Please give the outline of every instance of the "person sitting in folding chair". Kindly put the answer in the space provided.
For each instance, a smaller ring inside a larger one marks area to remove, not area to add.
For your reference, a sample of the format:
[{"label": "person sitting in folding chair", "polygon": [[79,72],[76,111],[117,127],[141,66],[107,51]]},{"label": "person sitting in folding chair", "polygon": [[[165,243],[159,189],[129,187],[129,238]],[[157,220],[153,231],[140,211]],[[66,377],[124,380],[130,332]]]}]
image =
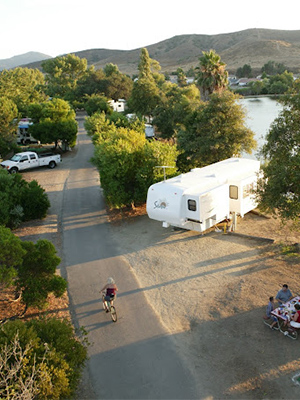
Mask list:
[{"label": "person sitting in folding chair", "polygon": [[277,317],[276,317],[270,313],[274,310],[274,302],[275,304],[274,298],[272,295],[269,299],[269,302],[266,309],[266,315],[263,316],[263,318],[266,322],[267,321],[269,320],[273,322],[271,323],[265,323],[270,326],[271,329],[274,329],[274,327],[277,323]]},{"label": "person sitting in folding chair", "polygon": [[291,319],[290,323],[288,324],[292,327],[298,329],[300,328],[300,306],[299,304],[295,304],[296,313],[295,313]]}]

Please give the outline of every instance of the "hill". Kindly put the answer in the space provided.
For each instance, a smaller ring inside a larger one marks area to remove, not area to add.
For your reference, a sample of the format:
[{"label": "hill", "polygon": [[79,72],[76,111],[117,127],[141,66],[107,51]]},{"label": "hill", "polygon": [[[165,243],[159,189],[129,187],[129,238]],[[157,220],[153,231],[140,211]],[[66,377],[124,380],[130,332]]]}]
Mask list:
[{"label": "hill", "polygon": [[[147,47],[150,57],[158,61],[162,68],[162,72],[173,72],[180,66],[185,70],[198,65],[199,59],[203,51],[208,51],[213,48],[221,57],[222,61],[227,64],[227,70],[231,73],[235,73],[237,69],[245,64],[251,65],[252,69],[258,73],[263,65],[271,60],[277,63],[282,63],[294,72],[299,72],[300,66],[300,30],[294,31],[262,29],[249,29],[247,30],[231,33],[214,35],[203,35],[199,34],[181,35],[173,37]],[[118,65],[120,71],[131,75],[137,73],[137,68],[139,60],[140,48],[132,50],[123,50],[93,49],[85,50],[73,53],[81,58],[86,58],[89,65],[93,65],[97,68],[103,68],[106,64],[111,63]],[[29,67],[40,68],[41,62],[25,65]]]},{"label": "hill", "polygon": [[15,56],[7,59],[1,59],[0,62],[0,71],[4,69],[8,69],[26,65],[30,63],[36,62],[47,59],[51,58],[53,57],[37,52],[29,52],[24,54]]}]

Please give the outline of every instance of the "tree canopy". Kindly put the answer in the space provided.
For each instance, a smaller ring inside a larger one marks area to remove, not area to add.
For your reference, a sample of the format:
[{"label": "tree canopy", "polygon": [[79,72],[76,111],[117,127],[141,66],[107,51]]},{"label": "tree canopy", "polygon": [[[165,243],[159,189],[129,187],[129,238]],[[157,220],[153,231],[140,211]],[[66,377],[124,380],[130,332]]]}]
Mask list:
[{"label": "tree canopy", "polygon": [[29,129],[31,135],[44,144],[53,142],[57,145],[60,140],[63,143],[72,147],[76,142],[78,127],[75,118],[75,111],[70,107],[69,103],[61,99],[53,99],[53,100],[38,104],[31,105],[28,109],[28,114],[32,119],[34,123]]},{"label": "tree canopy", "polygon": [[5,170],[0,170],[0,225],[7,226],[13,228],[17,227],[23,221],[45,217],[50,206],[50,203],[47,195],[42,187],[35,180],[28,182],[19,174],[10,174]]},{"label": "tree canopy", "polygon": [[183,87],[182,88],[175,84],[169,84],[164,85],[162,88],[160,102],[154,110],[153,123],[157,128],[162,138],[168,139],[177,137],[178,131],[190,113],[200,105],[200,94],[195,85],[191,85]]},{"label": "tree canopy", "polygon": [[87,358],[87,349],[84,340],[80,341],[76,336],[72,325],[69,321],[52,318],[46,319],[34,319],[25,322],[18,320],[8,322],[1,327],[0,334],[0,397],[8,399],[34,399],[55,400],[71,398],[79,381],[81,371]]},{"label": "tree canopy", "polygon": [[22,264],[23,258],[25,254],[25,250],[23,249],[21,240],[16,236],[12,233],[10,229],[0,225],[0,283],[7,285],[11,285],[14,279],[17,275],[17,271],[18,267]]},{"label": "tree canopy", "polygon": [[17,288],[22,294],[22,300],[27,307],[34,306],[41,308],[45,307],[49,293],[53,293],[57,297],[61,297],[66,290],[67,284],[65,279],[56,274],[56,268],[62,260],[57,256],[55,246],[49,241],[44,239],[40,239],[35,243],[28,241],[23,242],[22,246],[25,251],[22,263],[19,267],[17,277],[15,284]]},{"label": "tree canopy", "polygon": [[43,101],[47,98],[44,91],[45,87],[45,82],[43,74],[37,69],[31,69],[18,67],[10,70],[4,70],[0,72],[0,98],[5,97],[15,103],[18,109],[18,111],[22,116],[26,117],[27,105],[38,102]]},{"label": "tree canopy", "polygon": [[154,111],[160,100],[160,92],[159,88],[157,84],[158,77],[156,75],[160,68],[159,64],[156,60],[152,60],[149,56],[149,54],[146,48],[142,48],[140,56],[140,61],[138,66],[139,72],[138,79],[134,82],[132,90],[131,95],[128,101],[128,105],[131,110],[136,113],[145,116],[152,116]]},{"label": "tree canopy", "polygon": [[260,180],[260,184],[258,190],[258,198],[261,208],[276,215],[279,215],[282,220],[292,220],[299,223],[300,207],[300,149],[299,145],[300,141],[300,95],[298,89],[296,92],[282,100],[284,107],[279,116],[273,123],[266,137],[266,142],[262,149],[262,154],[266,161],[265,165],[263,166],[264,178]]},{"label": "tree canopy", "polygon": [[[140,121],[133,121],[131,126],[118,128],[113,122],[106,119],[104,114],[98,115],[95,114],[86,120],[85,126],[93,137],[93,141],[95,145],[95,150],[93,161],[99,170],[101,178],[101,185],[107,202],[111,207],[116,208],[141,204],[145,202],[147,194],[148,187],[157,180],[162,180],[163,172],[155,166],[159,165],[164,165],[175,166],[176,158],[177,154],[176,147],[159,141],[148,141],[145,137],[144,126],[141,131]],[[172,172],[176,171],[176,167]]]},{"label": "tree canopy", "polygon": [[199,64],[197,76],[197,83],[200,89],[201,97],[202,101],[207,101],[210,95],[215,92],[220,92],[228,87],[228,73],[226,70],[226,64],[222,62],[220,57],[213,49],[208,52],[203,52],[203,56],[199,58]]},{"label": "tree canopy", "polygon": [[85,58],[81,59],[73,54],[69,54],[65,56],[60,56],[55,58],[46,60],[42,63],[42,67],[46,75],[47,89],[47,93],[52,97],[59,97],[65,100],[73,100],[73,94],[76,88],[78,80],[84,77],[87,71],[87,61]]},{"label": "tree canopy", "polygon": [[14,147],[16,147],[15,143],[16,121],[18,114],[18,110],[16,104],[11,100],[6,97],[0,97],[0,155],[4,156],[10,152]]},{"label": "tree canopy", "polygon": [[254,133],[244,125],[246,117],[245,112],[237,102],[237,96],[228,91],[224,91],[211,94],[208,102],[202,102],[198,109],[190,113],[185,122],[184,127],[178,132],[178,144],[179,148],[182,152],[180,157],[183,164],[186,164],[185,168],[200,167],[220,161],[233,156],[237,156],[244,152],[250,153],[256,147],[256,143],[254,139]]}]

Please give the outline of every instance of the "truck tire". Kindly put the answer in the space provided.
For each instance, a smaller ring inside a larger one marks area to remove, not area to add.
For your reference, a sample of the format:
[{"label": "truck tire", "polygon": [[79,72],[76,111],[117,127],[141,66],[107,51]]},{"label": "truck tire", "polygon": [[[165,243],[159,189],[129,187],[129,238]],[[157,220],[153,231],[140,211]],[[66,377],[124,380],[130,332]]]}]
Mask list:
[{"label": "truck tire", "polygon": [[50,161],[49,166],[50,169],[52,169],[56,167],[56,165],[55,161],[51,160],[53,161]]},{"label": "truck tire", "polygon": [[18,172],[18,168],[14,167],[13,167],[8,171],[12,174],[14,174]]}]

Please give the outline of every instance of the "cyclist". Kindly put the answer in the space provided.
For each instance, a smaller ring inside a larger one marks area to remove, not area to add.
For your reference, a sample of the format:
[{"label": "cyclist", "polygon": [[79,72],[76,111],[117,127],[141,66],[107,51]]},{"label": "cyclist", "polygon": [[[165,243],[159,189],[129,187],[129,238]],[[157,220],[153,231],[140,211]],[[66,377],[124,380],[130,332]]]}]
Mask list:
[{"label": "cyclist", "polygon": [[[116,293],[118,290],[118,289],[113,278],[111,277],[110,276],[107,280],[107,284],[102,288],[100,292],[105,292],[105,301],[110,301],[112,304],[112,302],[115,297]],[[106,312],[110,312],[109,311],[107,307],[106,311]],[[107,304],[105,305],[107,306]]]}]

